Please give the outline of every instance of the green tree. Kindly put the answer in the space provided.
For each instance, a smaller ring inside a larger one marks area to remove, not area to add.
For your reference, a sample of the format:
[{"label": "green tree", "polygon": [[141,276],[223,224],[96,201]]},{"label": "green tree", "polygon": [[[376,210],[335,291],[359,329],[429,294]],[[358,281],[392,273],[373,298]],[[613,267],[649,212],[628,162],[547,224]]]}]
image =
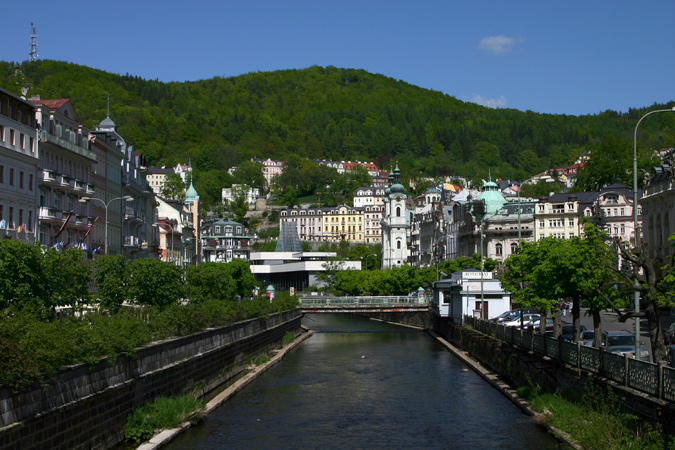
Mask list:
[{"label": "green tree", "polygon": [[153,306],[163,309],[170,305],[176,304],[183,297],[183,287],[181,277],[181,270],[179,266],[169,262],[165,262],[147,258],[132,260],[129,269],[129,296],[131,301],[135,304]]},{"label": "green tree", "polygon": [[44,276],[42,263],[43,255],[41,249],[38,245],[27,245],[11,239],[0,239],[0,310],[13,305],[19,309],[28,308],[36,309],[43,306],[44,292],[47,282]]},{"label": "green tree", "polygon": [[185,196],[186,190],[185,185],[181,179],[180,175],[173,173],[166,175],[166,180],[164,185],[161,191],[162,196],[169,199],[173,199],[183,201],[185,200]]},{"label": "green tree", "polygon": [[251,296],[254,288],[257,284],[257,282],[251,271],[248,263],[244,259],[234,259],[225,265],[225,268],[230,277],[234,280],[235,284],[234,294],[242,297],[243,298]]},{"label": "green tree", "polygon": [[46,283],[43,291],[45,305],[52,308],[56,306],[69,306],[74,307],[82,303],[86,303],[89,298],[89,287],[92,281],[92,274],[91,267],[86,261],[84,251],[73,248],[69,248],[64,251],[49,250],[44,255],[42,263]]},{"label": "green tree", "polygon": [[252,188],[257,189],[263,194],[266,190],[266,180],[263,173],[263,165],[260,163],[256,163],[249,160],[245,160],[239,165],[233,175],[235,183],[251,186]]},{"label": "green tree", "polygon": [[101,309],[117,311],[128,298],[127,290],[129,281],[129,265],[124,255],[105,255],[94,260],[94,277],[96,284],[97,294]]},{"label": "green tree", "polygon": [[199,265],[186,267],[186,292],[191,303],[200,303],[211,300],[216,300],[231,301],[234,299],[236,284],[225,264],[212,262],[205,262]]}]

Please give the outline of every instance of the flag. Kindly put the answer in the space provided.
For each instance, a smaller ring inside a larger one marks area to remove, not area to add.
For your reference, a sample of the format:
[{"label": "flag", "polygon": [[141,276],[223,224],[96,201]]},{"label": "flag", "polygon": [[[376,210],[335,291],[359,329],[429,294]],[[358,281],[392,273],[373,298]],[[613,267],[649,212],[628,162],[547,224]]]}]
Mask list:
[{"label": "flag", "polygon": [[16,232],[19,233],[21,233],[23,231],[22,226],[23,225],[19,225]]},{"label": "flag", "polygon": [[93,221],[89,227],[83,238],[83,240],[86,239],[86,238],[90,232],[96,222],[98,218],[98,215]]},{"label": "flag", "polygon": [[0,221],[0,229],[5,229],[6,227],[6,223],[4,219]]},{"label": "flag", "polygon": [[64,222],[59,231],[55,237],[55,239],[59,237],[61,235],[73,214],[73,211],[71,211],[69,215],[65,221]]}]

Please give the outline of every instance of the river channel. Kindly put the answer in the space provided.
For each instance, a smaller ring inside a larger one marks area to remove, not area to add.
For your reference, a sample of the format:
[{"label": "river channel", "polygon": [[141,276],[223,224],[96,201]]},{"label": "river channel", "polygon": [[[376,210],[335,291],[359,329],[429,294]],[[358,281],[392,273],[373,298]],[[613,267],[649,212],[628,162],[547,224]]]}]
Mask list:
[{"label": "river channel", "polygon": [[316,333],[296,348],[280,362],[214,412],[200,425],[192,428],[167,447],[172,450],[227,449],[558,449],[558,443],[497,391],[424,332],[354,317],[328,314],[314,314],[303,317],[303,324]]}]

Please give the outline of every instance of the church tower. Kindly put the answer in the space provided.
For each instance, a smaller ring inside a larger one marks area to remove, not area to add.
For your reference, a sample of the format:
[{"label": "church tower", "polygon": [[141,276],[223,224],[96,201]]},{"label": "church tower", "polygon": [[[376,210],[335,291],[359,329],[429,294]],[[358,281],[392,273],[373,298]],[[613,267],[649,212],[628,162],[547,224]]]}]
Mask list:
[{"label": "church tower", "polygon": [[383,218],[381,222],[382,244],[382,269],[388,269],[406,264],[409,255],[408,244],[408,236],[410,225],[405,203],[407,198],[404,187],[401,183],[401,178],[400,171],[397,164],[395,169],[389,176],[389,187],[386,189],[384,198],[385,210]]}]

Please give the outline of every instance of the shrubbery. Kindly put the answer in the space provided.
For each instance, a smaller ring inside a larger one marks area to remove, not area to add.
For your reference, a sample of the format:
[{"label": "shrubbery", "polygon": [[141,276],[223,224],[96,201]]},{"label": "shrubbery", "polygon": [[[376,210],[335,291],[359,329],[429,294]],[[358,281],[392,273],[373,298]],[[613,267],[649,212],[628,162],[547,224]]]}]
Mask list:
[{"label": "shrubbery", "polygon": [[[249,299],[248,295],[256,284],[246,262],[238,260],[229,264],[208,263],[188,268],[185,283],[180,268],[170,263],[149,259],[140,259],[129,262],[118,256],[105,256],[96,260],[93,266],[84,259],[81,251],[72,249],[65,252],[46,251],[35,245],[26,245],[8,239],[0,241],[0,384],[19,389],[37,380],[45,384],[63,365],[82,363],[94,365],[104,358],[114,359],[120,353],[133,354],[135,348],[152,341],[184,335],[250,318],[266,318],[271,314],[297,307],[297,300],[282,292],[271,304],[265,297]],[[94,289],[90,290],[92,280]]]}]

